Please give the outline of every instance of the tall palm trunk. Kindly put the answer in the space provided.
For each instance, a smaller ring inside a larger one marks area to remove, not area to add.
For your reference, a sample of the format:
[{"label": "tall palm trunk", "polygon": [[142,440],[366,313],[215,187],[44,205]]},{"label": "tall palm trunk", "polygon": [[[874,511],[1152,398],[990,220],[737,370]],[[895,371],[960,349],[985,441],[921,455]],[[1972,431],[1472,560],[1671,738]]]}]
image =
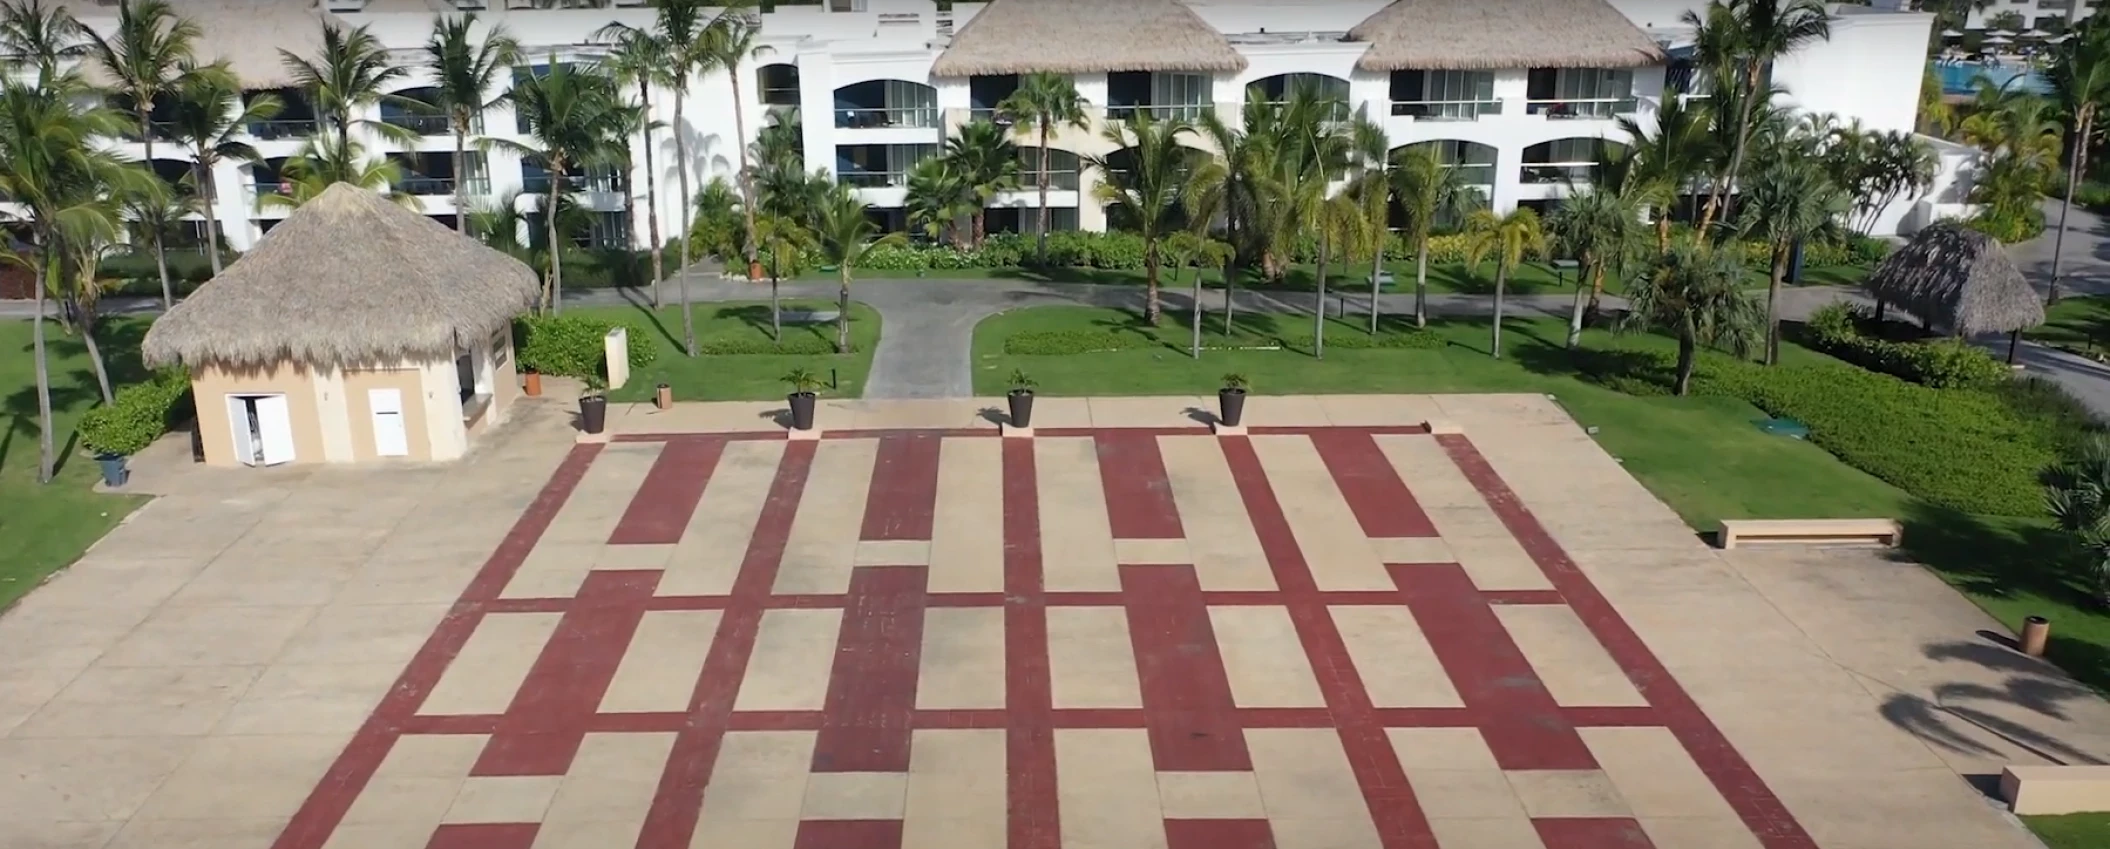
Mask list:
[{"label": "tall palm trunk", "polygon": [[836,353],[845,354],[850,352],[850,346],[848,328],[848,315],[850,308],[850,263],[844,262],[839,269],[839,280],[837,331]]},{"label": "tall palm trunk", "polygon": [[466,188],[467,177],[465,172],[467,125],[460,115],[456,115],[453,124],[454,147],[452,155],[456,232],[467,236]]},{"label": "tall palm trunk", "polygon": [[1048,230],[1050,223],[1050,215],[1048,206],[1050,154],[1048,149],[1050,116],[1042,114],[1039,129],[1040,151],[1040,168],[1037,176],[1038,204],[1037,262],[1042,266],[1046,266]]},{"label": "tall palm trunk", "polygon": [[1764,363],[1769,366],[1778,364],[1780,332],[1780,298],[1792,251],[1791,245],[1776,243],[1773,248],[1767,303],[1767,322],[1764,355]]},{"label": "tall palm trunk", "polygon": [[[114,405],[114,393],[106,362],[95,336],[96,320],[94,305],[79,296],[78,290],[74,299],[74,307],[79,317],[78,323],[85,349],[89,356],[92,373],[97,383],[101,401],[105,405]],[[92,281],[82,280],[80,285],[91,285]]]},{"label": "tall palm trunk", "polygon": [[1145,248],[1146,296],[1145,318],[1150,325],[1155,326],[1159,323],[1162,309],[1160,298],[1158,241],[1154,236],[1146,240]]},{"label": "tall palm trunk", "polygon": [[1673,394],[1682,398],[1688,394],[1696,358],[1696,341],[1692,333],[1688,330],[1681,329],[1678,341],[1678,352]]},{"label": "tall palm trunk", "polygon": [[[164,310],[173,306],[173,287],[166,260],[165,240],[161,227],[154,227],[153,246],[159,279],[163,293]],[[148,111],[140,111],[138,117],[142,143],[143,160],[149,170],[153,168],[153,140]]]},{"label": "tall palm trunk", "polygon": [[642,130],[644,143],[645,187],[649,201],[647,205],[648,227],[653,275],[652,303],[655,309],[663,305],[662,285],[664,280],[663,257],[663,241],[659,222],[656,183],[657,177],[650,122],[651,106],[649,84],[640,81],[640,104],[645,120]]},{"label": "tall palm trunk", "polygon": [[1202,324],[1202,285],[1201,268],[1198,264],[1194,272],[1192,303],[1191,328],[1192,332],[1191,355],[1193,359],[1199,359],[1201,348]]},{"label": "tall palm trunk", "polygon": [[688,171],[690,162],[685,130],[685,102],[688,91],[686,71],[677,76],[675,81],[674,126],[677,157],[677,173],[681,210],[681,221],[678,279],[677,283],[682,312],[684,352],[692,358],[698,354],[687,282],[691,263],[692,208],[691,187]]},{"label": "tall palm trunk", "polygon": [[47,347],[45,341],[45,296],[47,288],[56,280],[58,267],[57,250],[51,246],[51,236],[47,234],[45,238],[43,279],[33,286],[35,290],[32,326],[32,342],[39,426],[39,483],[48,483],[54,478],[56,457]]},{"label": "tall palm trunk", "polygon": [[1235,260],[1225,265],[1223,301],[1224,305],[1224,333],[1227,337],[1232,333],[1234,313],[1233,293],[1235,288],[1234,283],[1239,267]]},{"label": "tall palm trunk", "polygon": [[[750,283],[761,278],[760,264],[758,258],[756,207],[752,171],[749,165],[744,117],[743,97],[737,59],[727,70],[732,89],[737,138],[735,144],[740,164],[740,182],[745,223],[747,273]],[[691,341],[691,355],[694,356],[694,345]]]},{"label": "tall palm trunk", "polygon": [[1655,223],[1659,254],[1667,254],[1670,248],[1671,228],[1672,221],[1670,208],[1666,207]]},{"label": "tall palm trunk", "polygon": [[1506,282],[1509,274],[1509,264],[1501,261],[1497,267],[1493,305],[1493,314],[1491,344],[1491,352],[1494,359],[1501,359],[1501,336],[1505,299]]},{"label": "tall palm trunk", "polygon": [[1325,233],[1321,233],[1318,247],[1317,278],[1314,307],[1314,355],[1316,359],[1324,359],[1324,343],[1323,334],[1325,322],[1329,242]]},{"label": "tall palm trunk", "polygon": [[772,262],[769,275],[772,330],[772,338],[774,343],[781,345],[780,278],[776,263]]},{"label": "tall palm trunk", "polygon": [[1424,235],[1419,237],[1418,242],[1415,299],[1415,322],[1417,328],[1425,328],[1427,321],[1427,276],[1429,245],[1429,239]]},{"label": "tall palm trunk", "polygon": [[[1585,293],[1587,288],[1579,278],[1571,312],[1567,342],[1567,348],[1572,351],[1580,346],[1585,309]],[[1595,263],[1592,257],[1585,255],[1582,259],[1583,273],[1596,276]]]},{"label": "tall palm trunk", "polygon": [[550,270],[550,275],[545,287],[546,307],[551,314],[561,313],[561,246],[557,221],[558,204],[565,177],[562,161],[551,163],[550,188],[547,194],[544,211]]},{"label": "tall palm trunk", "polygon": [[222,270],[222,260],[220,252],[220,235],[216,212],[217,204],[217,182],[213,172],[214,162],[200,162],[199,167],[199,183],[206,199],[205,216],[205,226],[210,266],[216,277]]},{"label": "tall palm trunk", "polygon": [[1699,224],[1698,231],[1703,237],[1718,213],[1725,221],[1732,216],[1735,182],[1744,161],[1749,143],[1751,114],[1753,110],[1760,67],[1755,61],[1746,74],[1739,106],[1735,140],[1727,172],[1719,176]]},{"label": "tall palm trunk", "polygon": [[1381,230],[1375,243],[1370,282],[1370,296],[1369,313],[1370,332],[1374,337],[1379,331],[1379,298],[1381,294],[1381,279],[1386,251],[1385,233]]},{"label": "tall palm trunk", "polygon": [[2083,105],[2078,116],[2076,137],[2073,141],[2068,171],[2068,178],[2055,240],[2047,302],[2056,304],[2060,298],[2059,288],[2063,256],[2063,245],[2074,195],[2077,189],[2082,168],[2082,159],[2092,127],[2093,105]]}]

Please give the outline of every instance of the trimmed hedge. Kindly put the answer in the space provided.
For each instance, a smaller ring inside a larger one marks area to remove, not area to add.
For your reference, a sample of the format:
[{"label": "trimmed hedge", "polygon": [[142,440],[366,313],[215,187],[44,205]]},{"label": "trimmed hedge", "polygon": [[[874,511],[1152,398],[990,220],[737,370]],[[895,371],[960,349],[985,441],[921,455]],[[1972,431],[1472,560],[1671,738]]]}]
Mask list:
[{"label": "trimmed hedge", "polygon": [[1014,334],[1004,340],[1003,352],[1012,355],[1069,355],[1146,348],[1160,344],[1155,340],[1138,333],[1088,330],[1059,330],[1055,331],[1025,331]]},{"label": "trimmed hedge", "polygon": [[[1193,343],[1186,324],[1168,324],[1157,330],[1086,330],[1022,331],[1005,338],[1003,352],[1009,355],[1071,355],[1164,347],[1186,349]],[[1374,337],[1363,333],[1337,332],[1326,337],[1326,347],[1340,349],[1436,349],[1447,344],[1442,336],[1422,329],[1382,333]],[[1204,330],[1201,346],[1206,350],[1282,348],[1309,350],[1315,347],[1312,334],[1282,335],[1243,331],[1226,336],[1219,332]]]},{"label": "trimmed hedge", "polygon": [[2008,379],[2012,370],[1982,349],[1951,339],[1910,342],[1890,341],[1865,334],[1859,326],[1860,318],[1847,304],[1835,303],[1813,313],[1805,326],[1808,341],[1815,349],[1863,367],[1934,388],[1986,386]]},{"label": "trimmed hedge", "polygon": [[114,403],[90,409],[78,424],[78,434],[83,447],[98,455],[129,456],[138,453],[191,415],[192,407],[188,375],[180,370],[161,373],[148,382],[126,387],[115,393]]},{"label": "trimmed hedge", "polygon": [[[747,332],[735,337],[698,338],[698,350],[700,355],[832,355],[836,353],[833,341],[816,335],[804,333],[787,333],[781,345],[773,342],[764,334]],[[857,349],[853,343],[852,352]]]},{"label": "trimmed hedge", "polygon": [[657,346],[651,342],[650,331],[637,323],[580,315],[523,316],[514,323],[518,363],[525,369],[546,375],[581,378],[605,376],[606,354],[605,335],[617,325],[627,327],[630,342],[628,349],[629,366],[637,370],[651,364],[657,357]]}]

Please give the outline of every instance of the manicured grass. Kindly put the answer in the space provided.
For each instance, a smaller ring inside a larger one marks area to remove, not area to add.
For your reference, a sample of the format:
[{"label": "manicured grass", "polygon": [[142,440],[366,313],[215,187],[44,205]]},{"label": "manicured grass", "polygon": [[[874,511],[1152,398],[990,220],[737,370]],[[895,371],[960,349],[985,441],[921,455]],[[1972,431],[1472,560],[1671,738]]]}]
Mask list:
[{"label": "manicured grass", "polygon": [[2047,309],[2047,323],[2024,332],[2025,338],[2042,343],[2082,351],[2110,353],[2110,296],[2067,297]]},{"label": "manicured grass", "polygon": [[[795,368],[806,368],[826,380],[833,369],[839,384],[823,391],[831,397],[858,397],[862,392],[880,334],[879,313],[864,304],[853,302],[850,313],[853,353],[710,355],[689,358],[683,350],[681,307],[670,305],[655,311],[646,306],[578,307],[566,314],[596,314],[647,325],[646,341],[657,346],[657,357],[650,366],[633,371],[629,384],[609,394],[614,401],[649,401],[659,383],[669,384],[677,401],[779,400],[788,392],[782,377]],[[738,340],[765,343],[772,339],[768,301],[724,302],[693,305],[692,310],[698,340]],[[834,322],[815,325],[784,325],[784,343],[831,346],[837,334]],[[834,301],[786,299],[782,308],[835,313]]]},{"label": "manicured grass", "polygon": [[2110,814],[2091,813],[2059,816],[2034,816],[2022,818],[2049,849],[2100,849],[2110,845]]},{"label": "manicured grass", "polygon": [[[0,538],[9,542],[0,548],[0,609],[4,609],[56,570],[67,565],[146,499],[96,494],[89,489],[97,477],[96,464],[81,455],[74,438],[74,426],[84,412],[100,401],[85,349],[78,337],[64,335],[56,324],[46,325],[55,423],[54,435],[61,465],[57,479],[48,484],[37,484],[39,428],[29,321],[0,321],[0,508]],[[144,318],[106,320],[98,336],[119,385],[142,377],[136,350],[148,323]]]},{"label": "manicured grass", "polygon": [[[877,280],[910,278],[1027,280],[1045,282],[1141,285],[1146,280],[1142,269],[1055,268],[987,268],[910,271],[858,270],[857,278]],[[1494,266],[1490,261],[1475,271],[1460,263],[1430,265],[1428,290],[1435,293],[1492,294]],[[1529,263],[1519,268],[1508,284],[1507,292],[1518,294],[1573,293],[1576,275],[1571,271],[1561,275],[1546,264]],[[1292,267],[1281,282],[1266,283],[1250,272],[1241,275],[1241,286],[1274,291],[1312,291],[1316,278],[1316,265],[1302,264]],[[1369,264],[1360,262],[1352,267],[1329,266],[1328,287],[1350,295],[1368,292]],[[1866,274],[1868,269],[1856,267],[1806,268],[1803,285],[1854,285]],[[1414,290],[1415,266],[1413,262],[1391,262],[1386,264],[1395,281],[1386,292],[1409,293]],[[1161,271],[1161,284],[1173,287],[1191,287],[1195,270]],[[1205,288],[1221,288],[1223,275],[1214,269],[1200,271]],[[800,277],[805,280],[834,280],[833,273],[814,272]],[[1748,278],[1755,289],[1768,284],[1765,275],[1754,272]],[[1618,294],[1618,281],[1607,279],[1607,291]]]}]

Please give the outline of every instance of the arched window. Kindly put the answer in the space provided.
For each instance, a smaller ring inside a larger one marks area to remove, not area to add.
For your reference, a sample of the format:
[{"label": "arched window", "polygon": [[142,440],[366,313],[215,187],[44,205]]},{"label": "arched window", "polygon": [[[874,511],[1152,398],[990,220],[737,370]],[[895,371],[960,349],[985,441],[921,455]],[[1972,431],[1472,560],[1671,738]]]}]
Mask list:
[{"label": "arched window", "polygon": [[1268,103],[1280,107],[1287,104],[1296,92],[1309,92],[1320,98],[1332,101],[1328,116],[1329,120],[1346,120],[1349,112],[1349,82],[1344,79],[1320,73],[1291,73],[1272,76],[1248,84],[1246,94],[1247,101]]},{"label": "arched window", "polygon": [[[1050,191],[1075,191],[1079,189],[1080,159],[1076,154],[1069,151],[1051,148],[1047,150],[1049,185]],[[1021,145],[1018,149],[1020,165],[1019,183],[1023,190],[1036,192],[1040,182],[1041,148]]]},{"label": "arched window", "polygon": [[797,107],[800,102],[800,75],[798,66],[788,63],[777,63],[762,66],[756,69],[756,88],[760,103],[768,107]]},{"label": "arched window", "polygon": [[834,93],[835,122],[838,128],[857,129],[896,128],[936,128],[939,124],[939,113],[935,88],[921,83],[902,80],[873,80],[839,87]]},{"label": "arched window", "polygon": [[1618,143],[1599,138],[1564,138],[1533,145],[1525,150],[1520,178],[1522,183],[1531,184],[1586,183],[1590,180],[1594,170],[1604,159],[1608,151],[1623,148]]}]

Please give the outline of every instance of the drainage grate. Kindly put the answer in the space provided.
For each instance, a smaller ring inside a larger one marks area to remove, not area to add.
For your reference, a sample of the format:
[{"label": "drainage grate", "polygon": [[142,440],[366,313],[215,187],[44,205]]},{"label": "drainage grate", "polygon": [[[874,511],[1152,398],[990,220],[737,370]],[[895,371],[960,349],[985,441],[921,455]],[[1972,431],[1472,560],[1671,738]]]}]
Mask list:
[{"label": "drainage grate", "polygon": [[1798,439],[1806,439],[1809,434],[1808,427],[1803,423],[1796,420],[1785,418],[1770,418],[1757,421],[1757,426],[1763,431],[1770,434],[1786,436]]}]

